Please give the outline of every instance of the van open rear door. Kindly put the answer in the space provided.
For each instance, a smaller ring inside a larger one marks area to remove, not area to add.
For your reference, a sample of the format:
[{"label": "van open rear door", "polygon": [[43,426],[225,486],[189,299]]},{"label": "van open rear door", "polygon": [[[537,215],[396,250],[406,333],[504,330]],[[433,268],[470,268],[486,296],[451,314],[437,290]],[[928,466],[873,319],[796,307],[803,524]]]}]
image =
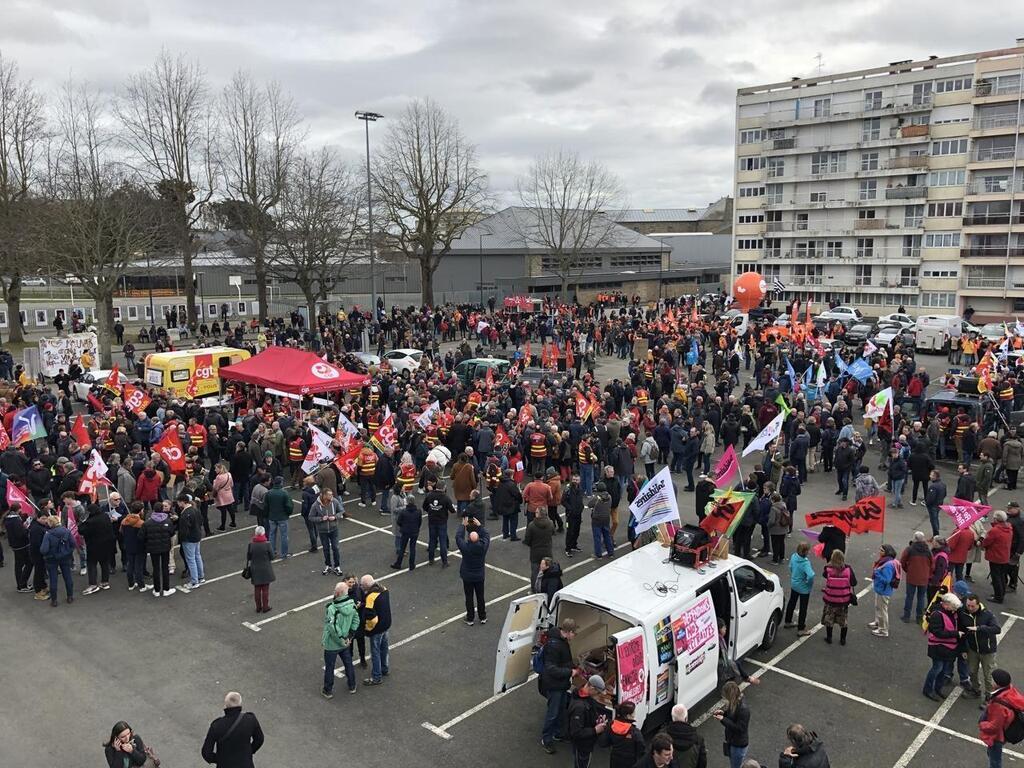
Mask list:
[{"label": "van open rear door", "polygon": [[511,602],[498,642],[496,657],[494,684],[495,695],[526,682],[531,673],[531,652],[536,639],[538,627],[546,611],[546,594],[532,594]]},{"label": "van open rear door", "polygon": [[614,645],[617,672],[616,689],[616,702],[632,701],[636,707],[634,716],[637,723],[642,723],[649,711],[652,699],[650,667],[648,663],[648,650],[645,645],[644,627],[632,627],[611,636]]}]

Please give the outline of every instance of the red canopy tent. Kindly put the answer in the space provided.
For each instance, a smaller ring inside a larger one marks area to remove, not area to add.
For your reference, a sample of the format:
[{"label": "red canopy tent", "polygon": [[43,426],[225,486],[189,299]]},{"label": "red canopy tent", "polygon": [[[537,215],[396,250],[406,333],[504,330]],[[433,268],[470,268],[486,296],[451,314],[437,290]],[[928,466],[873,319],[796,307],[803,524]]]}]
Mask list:
[{"label": "red canopy tent", "polygon": [[314,353],[289,347],[271,346],[262,352],[242,362],[219,369],[219,376],[223,379],[240,381],[297,395],[315,394],[361,386],[369,379],[364,375],[352,373],[327,362]]}]

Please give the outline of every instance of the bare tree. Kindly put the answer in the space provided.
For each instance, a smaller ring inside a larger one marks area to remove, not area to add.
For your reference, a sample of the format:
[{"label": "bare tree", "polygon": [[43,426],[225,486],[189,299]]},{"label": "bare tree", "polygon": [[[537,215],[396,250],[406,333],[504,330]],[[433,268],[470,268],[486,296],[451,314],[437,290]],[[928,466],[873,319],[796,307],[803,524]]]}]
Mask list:
[{"label": "bare tree", "polygon": [[526,176],[517,182],[519,196],[525,211],[518,211],[511,219],[511,224],[528,248],[540,249],[542,269],[561,278],[561,300],[567,301],[569,279],[580,277],[586,267],[584,256],[616,244],[617,225],[606,215],[607,211],[622,206],[622,188],[616,177],[597,161],[585,162],[577,153],[560,150],[535,159]]},{"label": "bare tree", "polygon": [[308,307],[311,329],[315,329],[316,301],[325,301],[336,285],[345,279],[347,269],[363,258],[362,251],[353,247],[365,238],[365,186],[358,183],[352,171],[341,163],[331,151],[325,148],[313,154],[297,157],[290,166],[278,208],[277,226],[268,253],[268,271],[279,279],[295,283],[303,293]]},{"label": "bare tree", "polygon": [[124,127],[124,138],[139,172],[154,188],[169,210],[168,220],[176,246],[182,257],[185,276],[187,319],[190,325],[196,322],[195,288],[192,278],[192,259],[197,246],[194,230],[212,197],[216,186],[215,121],[204,73],[198,65],[182,56],[174,57],[163,50],[151,68],[129,78],[117,113]]},{"label": "bare tree", "polygon": [[47,137],[43,98],[30,82],[21,79],[17,64],[0,56],[0,294],[7,304],[11,342],[20,342],[24,339],[20,316],[22,277],[31,272],[32,252],[30,225],[36,206],[33,196],[39,158]]},{"label": "bare tree", "polygon": [[299,117],[293,101],[275,81],[259,87],[248,73],[239,71],[224,90],[222,101],[225,124],[224,150],[221,154],[227,199],[210,204],[211,212],[220,225],[243,232],[250,240],[260,317],[264,321],[268,311],[266,250],[274,232],[273,212],[279,202],[289,169],[302,136]]},{"label": "bare tree", "polygon": [[390,125],[382,145],[371,164],[374,197],[386,222],[388,241],[409,259],[419,262],[421,274],[421,297],[424,304],[433,305],[433,277],[443,257],[449,253],[452,243],[476,220],[487,203],[486,193],[487,177],[476,165],[476,147],[467,141],[455,120],[439,105],[429,99],[413,101],[398,120]]},{"label": "bare tree", "polygon": [[147,189],[134,180],[134,175],[111,157],[116,137],[102,128],[104,118],[96,92],[87,86],[68,83],[62,94],[57,121],[60,131],[56,149],[51,155],[46,182],[47,198],[36,239],[40,257],[81,278],[84,289],[96,304],[100,365],[107,368],[112,364],[111,341],[113,334],[113,299],[122,276],[142,256],[166,245],[166,206]]}]

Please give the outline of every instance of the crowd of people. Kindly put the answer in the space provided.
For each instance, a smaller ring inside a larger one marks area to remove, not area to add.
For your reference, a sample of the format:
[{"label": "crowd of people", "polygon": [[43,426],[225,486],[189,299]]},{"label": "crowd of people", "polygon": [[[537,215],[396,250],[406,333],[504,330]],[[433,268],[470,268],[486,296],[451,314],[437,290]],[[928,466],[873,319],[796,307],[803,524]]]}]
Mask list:
[{"label": "crowd of people", "polygon": [[[324,313],[308,326],[298,313],[254,327],[216,328],[226,343],[258,349],[269,344],[301,346],[343,365],[367,332],[371,346],[424,349],[421,369],[402,373],[371,366],[364,386],[332,394],[333,407],[275,398],[259,389],[233,386],[231,406],[208,408],[139,383],[153,399],[143,413],[128,411],[119,395],[97,386],[84,430],[76,428],[66,379],[51,388],[22,380],[0,404],[8,435],[16,410],[37,405],[47,436],[0,452],[0,483],[13,485],[20,500],[5,504],[4,528],[15,557],[16,588],[56,607],[62,580],[67,603],[75,599],[75,570],[88,581],[83,596],[108,589],[119,565],[129,588],[163,597],[204,587],[202,540],[248,514],[256,526],[245,553],[256,613],[269,612],[275,565],[295,552],[289,529],[297,502],[310,551],[323,551],[323,573],[341,576],[325,614],[323,696],[331,698],[339,655],[350,692],[357,690],[353,644],[364,667],[368,638],[371,671],[363,685],[380,685],[388,675],[388,590],[367,575],[358,580],[343,570],[337,530],[352,503],[387,515],[394,533],[392,569],[416,568],[416,541],[426,517],[429,563],[458,554],[468,625],[487,622],[484,573],[493,540],[521,541],[529,554],[531,590],[551,596],[562,585],[559,559],[577,556],[585,516],[591,524],[594,558],[612,558],[623,542],[635,547],[651,541],[654,533],[636,534],[627,507],[660,466],[669,465],[700,519],[715,487],[710,465],[720,449],[745,449],[782,412],[783,426],[736,488],[756,495],[736,529],[732,543],[737,554],[789,565],[789,591],[784,624],[809,635],[812,595],[820,576],[825,642],[846,645],[857,580],[847,557],[847,536],[831,525],[786,557],[803,488],[813,473],[832,474],[842,501],[889,494],[892,507],[902,508],[905,483],[912,482],[911,504],[927,507],[933,535],[917,534],[902,553],[883,545],[871,574],[875,600],[873,636],[887,638],[889,599],[905,581],[904,621],[927,621],[931,670],[923,692],[931,698],[947,692],[951,659],[964,659],[960,681],[968,695],[985,693],[991,707],[1009,689],[995,665],[996,622],[985,605],[1014,592],[1024,539],[1016,503],[945,537],[939,508],[950,499],[939,465],[954,450],[959,461],[955,498],[984,503],[997,481],[1014,490],[1024,448],[1005,416],[1024,403],[1024,385],[995,345],[977,358],[989,394],[977,420],[965,411],[928,414],[924,404],[933,381],[899,337],[883,349],[835,348],[821,332],[746,322],[738,326],[718,313],[722,303],[668,299],[650,306],[626,297],[583,305],[546,301],[533,313],[494,305]],[[555,737],[568,736],[580,766],[600,743],[626,756],[630,711],[599,723],[585,684],[569,693],[568,678],[555,680],[545,666],[541,688],[552,688],[541,742],[552,752]],[[750,677],[739,673],[722,681],[722,722],[733,768],[745,765],[747,710],[740,687]],[[674,713],[667,741],[655,737],[642,759],[659,766],[684,763],[686,711]],[[827,766],[821,740],[801,725],[790,727],[787,766]],[[464,381],[453,373],[458,360],[491,354],[513,360],[509,376]],[[332,449],[342,456],[357,440],[362,446],[349,463],[324,460],[307,475],[301,468],[316,429],[332,437]],[[985,557],[993,591],[985,603],[970,587],[972,564]],[[186,456],[177,470],[157,448],[167,433],[175,433]],[[624,361],[622,374],[598,381],[596,367],[603,357]],[[98,455],[105,464],[105,487],[96,494],[87,483]],[[888,390],[890,406],[874,419],[862,416],[873,399]],[[518,374],[537,367],[545,370],[534,386]],[[949,571],[958,588],[935,600]],[[456,521],[455,550],[448,552],[451,518]],[[389,420],[395,430],[373,442]],[[867,375],[849,373],[863,360]],[[345,501],[351,483],[359,502]],[[877,458],[881,483],[869,469]]]}]

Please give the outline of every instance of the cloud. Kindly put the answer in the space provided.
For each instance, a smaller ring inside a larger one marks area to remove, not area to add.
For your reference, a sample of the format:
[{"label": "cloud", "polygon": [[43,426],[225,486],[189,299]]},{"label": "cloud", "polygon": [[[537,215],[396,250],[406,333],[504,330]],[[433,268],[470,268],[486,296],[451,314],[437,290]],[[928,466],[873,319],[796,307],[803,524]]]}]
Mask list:
[{"label": "cloud", "polygon": [[592,80],[594,72],[561,70],[550,72],[545,74],[526,77],[525,81],[533,92],[540,95],[548,95],[559,94],[574,90]]},{"label": "cloud", "polygon": [[659,64],[663,69],[686,68],[701,65],[704,61],[700,54],[694,48],[688,47],[679,47],[670,49],[666,51],[658,57]]},{"label": "cloud", "polygon": [[729,70],[736,74],[748,75],[757,72],[757,66],[753,63],[742,59],[741,61],[731,62],[726,65]]},{"label": "cloud", "polygon": [[728,22],[720,11],[714,14],[701,10],[690,8],[679,11],[674,18],[673,25],[675,31],[683,35],[702,35],[720,32],[725,29]]},{"label": "cloud", "polygon": [[701,90],[698,98],[702,102],[715,105],[730,104],[735,103],[737,87],[736,83],[732,81],[718,80],[713,80],[706,83]]}]

